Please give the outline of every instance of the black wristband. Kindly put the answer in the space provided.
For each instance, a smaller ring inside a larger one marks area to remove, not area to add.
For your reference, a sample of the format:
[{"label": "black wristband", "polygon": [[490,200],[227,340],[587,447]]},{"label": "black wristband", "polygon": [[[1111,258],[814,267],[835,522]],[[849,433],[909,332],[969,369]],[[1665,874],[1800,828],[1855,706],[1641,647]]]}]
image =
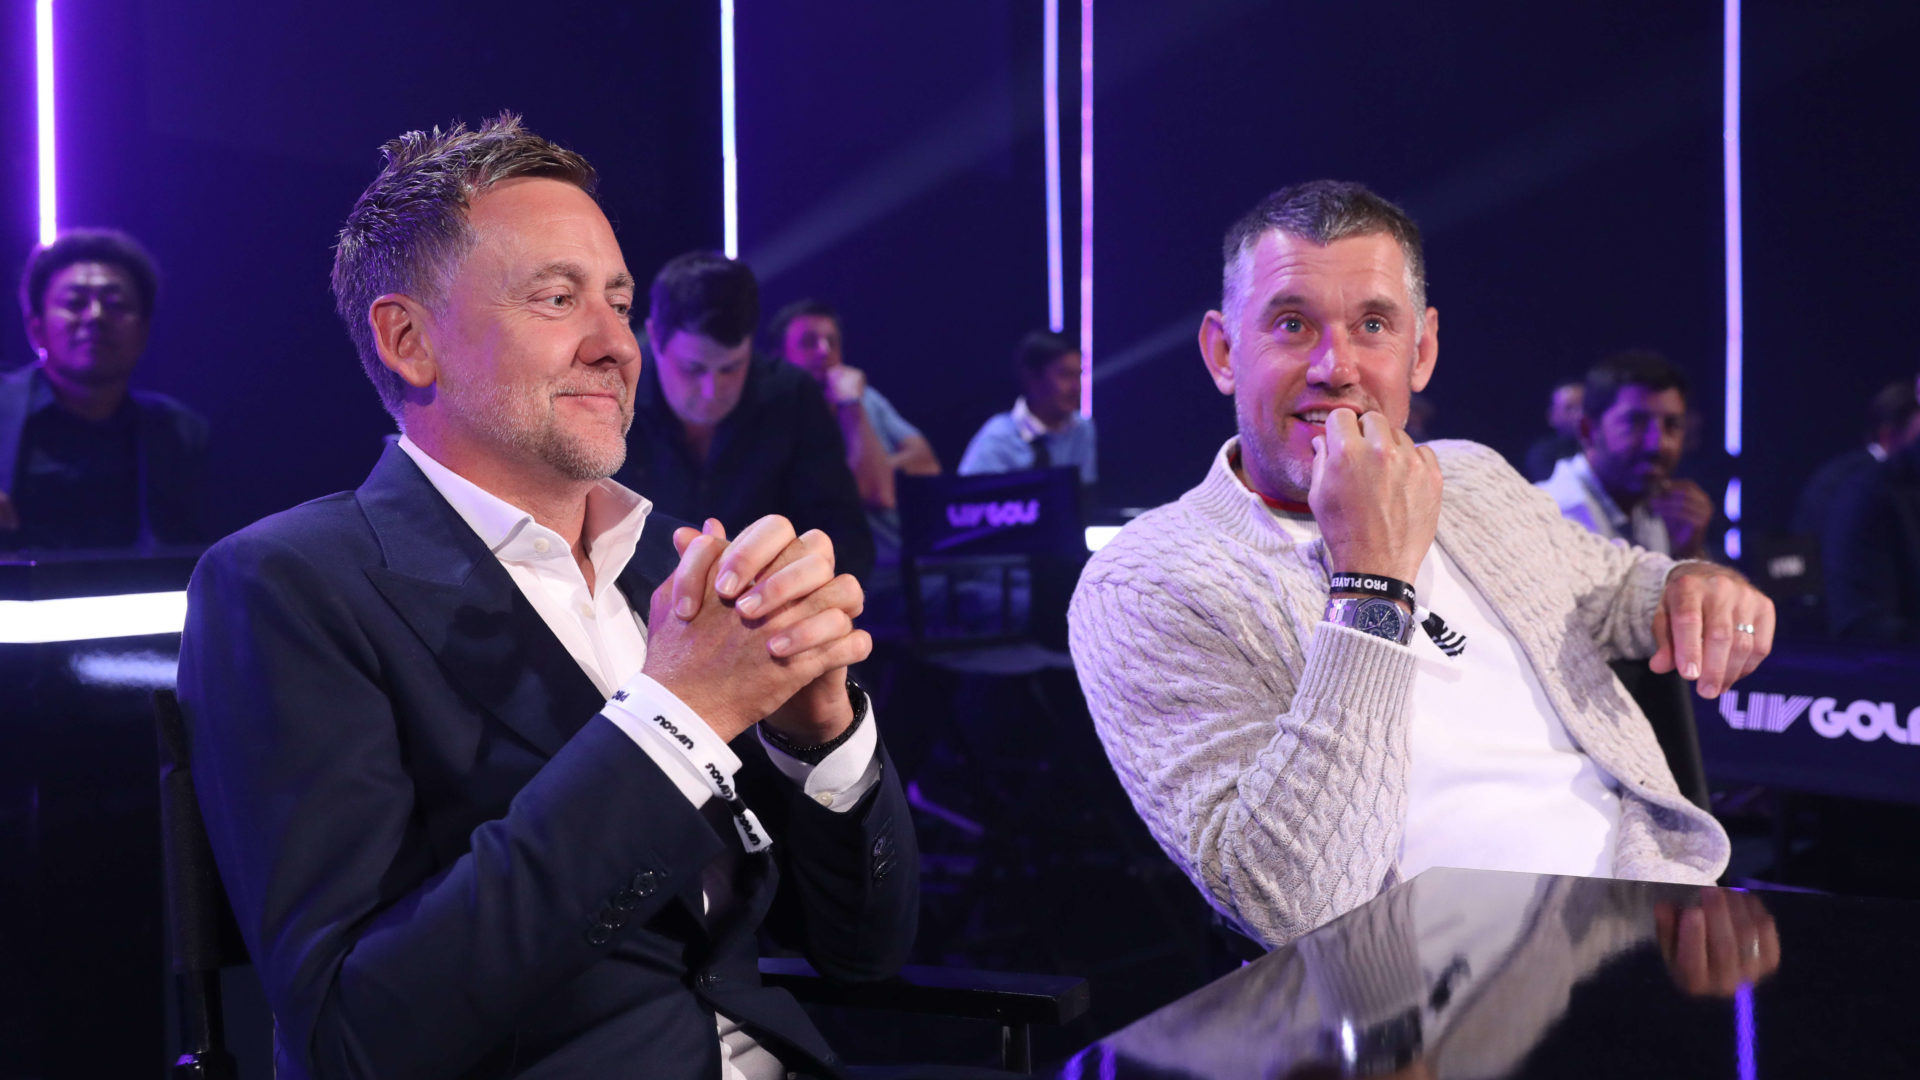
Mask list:
[{"label": "black wristband", "polygon": [[1410,583],[1381,575],[1343,572],[1335,572],[1330,575],[1330,591],[1355,593],[1403,602],[1410,607],[1416,606],[1415,589]]},{"label": "black wristband", "polygon": [[759,728],[764,739],[786,755],[807,764],[817,765],[827,756],[848,741],[866,719],[869,712],[870,699],[862,687],[849,675],[846,683],[849,700],[854,712],[852,723],[836,737],[824,743],[812,745],[800,745],[783,732],[764,724]]}]

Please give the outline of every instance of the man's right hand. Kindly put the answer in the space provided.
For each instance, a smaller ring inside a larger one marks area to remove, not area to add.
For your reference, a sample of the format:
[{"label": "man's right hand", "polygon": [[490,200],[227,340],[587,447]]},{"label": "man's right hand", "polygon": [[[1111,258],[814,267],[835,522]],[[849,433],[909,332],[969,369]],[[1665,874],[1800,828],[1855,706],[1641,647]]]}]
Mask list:
[{"label": "man's right hand", "polygon": [[720,524],[710,521],[704,532],[675,538],[682,551],[680,567],[652,595],[647,660],[642,670],[698,713],[725,741],[731,741],[825,673],[866,658],[871,639],[851,626],[863,598],[853,578],[834,573],[831,542],[816,530],[797,538],[786,519],[775,516],[758,520],[729,545]]},{"label": "man's right hand", "polygon": [[860,403],[865,390],[867,381],[863,371],[843,364],[827,372],[826,387],[826,395],[830,403],[837,405],[850,405]]},{"label": "man's right hand", "polygon": [[1352,409],[1336,408],[1327,417],[1324,435],[1313,438],[1314,456],[1308,500],[1327,545],[1332,570],[1383,575],[1412,583],[1434,539],[1440,507],[1442,476],[1434,451],[1419,445],[1376,410],[1357,417]]}]

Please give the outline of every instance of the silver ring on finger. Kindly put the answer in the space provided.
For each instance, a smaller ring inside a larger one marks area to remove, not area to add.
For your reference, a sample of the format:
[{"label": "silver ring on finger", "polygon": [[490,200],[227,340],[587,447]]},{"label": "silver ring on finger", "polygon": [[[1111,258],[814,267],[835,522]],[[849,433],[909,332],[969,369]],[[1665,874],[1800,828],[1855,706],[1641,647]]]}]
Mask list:
[{"label": "silver ring on finger", "polygon": [[1734,626],[1734,630],[1740,633],[1751,635],[1756,635],[1756,626],[1751,623],[1739,623]]}]

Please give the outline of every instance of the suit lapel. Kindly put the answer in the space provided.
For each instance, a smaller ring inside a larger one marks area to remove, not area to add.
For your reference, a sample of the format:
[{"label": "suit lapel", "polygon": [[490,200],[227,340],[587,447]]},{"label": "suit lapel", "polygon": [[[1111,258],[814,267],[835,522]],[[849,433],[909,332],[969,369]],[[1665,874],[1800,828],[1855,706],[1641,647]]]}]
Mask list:
[{"label": "suit lapel", "polygon": [[382,547],[385,566],[366,570],[373,584],[437,657],[454,688],[549,756],[555,753],[603,705],[603,697],[486,546],[401,449],[391,444],[356,496]]}]

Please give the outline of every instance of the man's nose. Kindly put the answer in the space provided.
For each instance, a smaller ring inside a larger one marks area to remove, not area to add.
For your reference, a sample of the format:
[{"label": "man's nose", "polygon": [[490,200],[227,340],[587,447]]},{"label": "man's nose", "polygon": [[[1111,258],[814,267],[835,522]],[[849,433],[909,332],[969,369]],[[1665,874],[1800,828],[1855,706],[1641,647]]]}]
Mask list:
[{"label": "man's nose", "polygon": [[702,399],[710,402],[716,399],[717,383],[716,373],[708,372],[700,376],[699,385]]},{"label": "man's nose", "polygon": [[1316,385],[1337,388],[1352,385],[1357,381],[1357,364],[1353,355],[1352,345],[1343,331],[1335,330],[1324,337],[1319,347],[1311,357],[1308,372],[1309,381]]},{"label": "man's nose", "polygon": [[622,368],[640,363],[641,357],[640,348],[629,321],[610,304],[603,303],[588,337],[582,343],[582,352],[587,363],[599,365],[610,365]]}]

